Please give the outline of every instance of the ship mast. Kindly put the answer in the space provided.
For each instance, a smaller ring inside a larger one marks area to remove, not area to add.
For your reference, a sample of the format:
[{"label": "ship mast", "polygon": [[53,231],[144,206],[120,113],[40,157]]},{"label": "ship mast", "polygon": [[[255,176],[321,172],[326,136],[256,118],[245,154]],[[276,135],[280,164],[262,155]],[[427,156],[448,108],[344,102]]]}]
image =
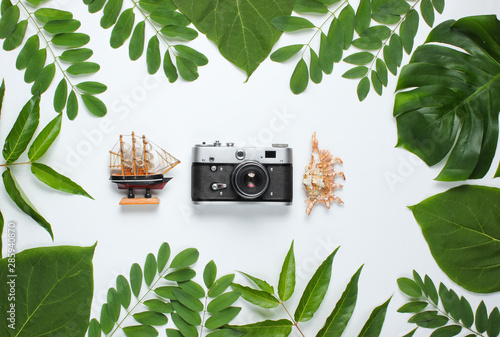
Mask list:
[{"label": "ship mast", "polygon": [[133,164],[133,174],[136,175],[137,175],[136,165],[136,161],[135,150],[136,150],[135,145],[136,141],[135,137],[135,133],[133,131],[132,134],[132,146]]},{"label": "ship mast", "polygon": [[146,147],[147,143],[145,135],[142,136],[143,144],[143,156],[144,166],[145,174],[148,175],[148,161],[147,157],[148,151]]},{"label": "ship mast", "polygon": [[120,135],[120,150],[121,166],[121,172],[123,176],[125,173],[124,164],[123,147],[123,137],[124,136]]}]

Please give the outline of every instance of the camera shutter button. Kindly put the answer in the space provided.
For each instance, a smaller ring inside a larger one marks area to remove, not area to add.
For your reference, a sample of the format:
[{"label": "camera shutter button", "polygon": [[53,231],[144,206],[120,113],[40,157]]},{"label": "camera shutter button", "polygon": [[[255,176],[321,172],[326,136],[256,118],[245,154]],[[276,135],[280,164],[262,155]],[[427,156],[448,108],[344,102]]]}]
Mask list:
[{"label": "camera shutter button", "polygon": [[237,150],[235,155],[238,160],[243,160],[245,158],[246,154],[244,150],[238,149],[240,150]]}]

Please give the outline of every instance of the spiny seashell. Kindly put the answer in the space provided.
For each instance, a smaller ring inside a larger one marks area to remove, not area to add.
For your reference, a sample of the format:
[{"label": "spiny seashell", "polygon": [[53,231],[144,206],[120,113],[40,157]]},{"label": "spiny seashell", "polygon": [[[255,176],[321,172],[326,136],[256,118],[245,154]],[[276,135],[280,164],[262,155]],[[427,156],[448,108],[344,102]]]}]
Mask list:
[{"label": "spiny seashell", "polygon": [[336,201],[340,204],[344,203],[338,196],[334,195],[334,190],[337,188],[341,188],[344,186],[334,181],[336,176],[340,176],[345,180],[344,172],[334,170],[334,164],[337,163],[343,164],[342,160],[338,158],[334,158],[328,150],[319,150],[318,145],[315,132],[312,137],[312,156],[310,164],[306,166],[303,181],[308,198],[305,202],[309,204],[306,210],[308,216],[316,203],[324,203],[329,210],[331,202]]}]

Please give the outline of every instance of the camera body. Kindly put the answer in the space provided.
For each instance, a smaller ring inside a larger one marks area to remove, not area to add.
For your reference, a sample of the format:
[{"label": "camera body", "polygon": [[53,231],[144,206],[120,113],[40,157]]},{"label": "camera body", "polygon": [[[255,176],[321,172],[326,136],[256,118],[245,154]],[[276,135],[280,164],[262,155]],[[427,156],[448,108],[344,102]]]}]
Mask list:
[{"label": "camera body", "polygon": [[233,143],[222,144],[217,141],[211,145],[205,143],[193,146],[191,180],[191,195],[194,202],[216,201],[271,202],[292,203],[293,195],[293,182],[292,149],[285,144],[274,144],[270,147],[235,147]]}]

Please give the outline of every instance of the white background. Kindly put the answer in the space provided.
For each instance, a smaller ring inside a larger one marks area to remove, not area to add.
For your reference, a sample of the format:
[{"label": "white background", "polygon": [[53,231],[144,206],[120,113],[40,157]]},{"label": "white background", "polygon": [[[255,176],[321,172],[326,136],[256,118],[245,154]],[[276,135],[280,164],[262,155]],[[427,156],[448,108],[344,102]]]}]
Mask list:
[{"label": "white background", "polygon": [[[90,79],[105,82],[109,89],[101,97],[108,105],[108,115],[102,119],[94,118],[82,107],[75,122],[64,119],[61,134],[42,161],[70,177],[86,189],[96,200],[66,195],[48,188],[34,178],[27,167],[18,166],[12,170],[29,198],[52,225],[56,240],[51,240],[46,231],[17,209],[4,190],[0,191],[1,209],[6,221],[16,221],[18,226],[17,250],[50,245],[97,245],[93,261],[95,286],[92,317],[98,316],[108,288],[114,285],[117,274],[127,275],[133,262],[143,265],[147,253],[156,253],[162,242],[169,242],[174,253],[189,247],[200,249],[200,259],[196,266],[198,282],[205,264],[213,258],[221,275],[241,270],[276,284],[283,259],[294,239],[298,278],[296,292],[287,306],[293,311],[308,280],[327,255],[337,247],[341,247],[334,261],[332,280],[325,301],[313,319],[300,325],[306,336],[314,336],[334,307],[350,278],[361,264],[365,264],[360,281],[357,307],[344,336],[356,336],[374,308],[393,296],[381,336],[402,336],[415,327],[407,322],[409,315],[395,312],[406,300],[397,289],[396,278],[410,276],[414,268],[422,275],[427,274],[437,283],[441,281],[468,299],[475,309],[483,298],[489,310],[500,304],[500,295],[476,295],[459,288],[440,270],[431,255],[418,225],[407,207],[459,184],[433,181],[442,166],[430,168],[407,151],[395,148],[397,137],[396,123],[392,115],[396,78],[392,76],[381,98],[372,91],[366,100],[360,104],[356,96],[357,81],[342,79],[341,74],[349,68],[341,63],[318,85],[310,84],[305,93],[295,97],[289,90],[288,83],[296,61],[280,65],[267,59],[245,84],[245,74],[223,58],[212,43],[202,35],[190,45],[208,55],[210,63],[200,69],[200,78],[193,83],[182,82],[169,84],[161,70],[156,76],[148,76],[144,57],[136,62],[129,61],[127,45],[115,51],[108,44],[110,32],[99,27],[100,14],[89,15],[81,1],[60,1],[47,2],[47,6],[71,10],[83,24],[81,30],[92,36],[93,61],[101,64],[101,71]],[[259,144],[287,143],[294,149],[294,203],[290,207],[253,205],[194,207],[190,199],[190,155],[193,144],[217,140],[239,144],[248,143],[256,139]],[[132,132],[147,136],[183,161],[169,173],[174,177],[163,191],[154,193],[162,200],[159,206],[124,207],[117,204],[125,194],[109,182],[108,153],[120,135]],[[345,162],[337,167],[346,174],[345,187],[337,192],[346,205],[334,204],[329,211],[322,205],[315,206],[310,216],[305,216],[305,192],[301,182],[304,168],[309,163],[312,132],[317,132],[320,147],[329,150]],[[2,143],[22,107],[29,98],[29,86],[22,81],[23,74],[14,68],[17,52],[1,52],[0,76],[6,80],[6,92],[0,129]],[[444,14],[436,17],[436,22],[479,14],[500,14],[498,0],[468,1],[448,1]],[[236,323],[247,323],[270,318],[287,318],[282,308],[271,311],[257,310],[242,301],[244,308]],[[52,99],[57,81],[42,98],[41,126],[53,119]],[[492,178],[500,157],[498,150],[493,166],[485,179],[468,183],[499,186]],[[285,35],[277,46],[308,41],[310,35]],[[421,44],[431,29],[421,20],[416,45]],[[429,336],[429,330],[422,330],[415,336]],[[248,283],[238,274],[235,282]],[[300,336],[295,329],[290,336]]]}]

